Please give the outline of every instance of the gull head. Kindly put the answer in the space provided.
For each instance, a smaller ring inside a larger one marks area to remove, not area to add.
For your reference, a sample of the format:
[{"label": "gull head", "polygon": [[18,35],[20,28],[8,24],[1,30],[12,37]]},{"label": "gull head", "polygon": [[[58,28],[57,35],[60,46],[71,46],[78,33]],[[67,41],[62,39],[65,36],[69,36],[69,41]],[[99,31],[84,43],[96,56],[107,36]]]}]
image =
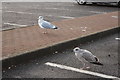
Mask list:
[{"label": "gull head", "polygon": [[39,16],[38,20],[39,18],[39,20],[43,20],[43,16]]},{"label": "gull head", "polygon": [[73,49],[73,52],[78,53],[80,52],[80,48],[78,47],[77,47]]}]

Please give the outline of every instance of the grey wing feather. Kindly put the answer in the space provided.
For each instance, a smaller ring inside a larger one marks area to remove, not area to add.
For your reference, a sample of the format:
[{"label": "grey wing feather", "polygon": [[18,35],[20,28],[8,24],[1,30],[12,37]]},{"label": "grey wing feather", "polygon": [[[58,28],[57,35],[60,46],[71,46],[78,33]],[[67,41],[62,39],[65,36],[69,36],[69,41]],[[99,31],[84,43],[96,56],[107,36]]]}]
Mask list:
[{"label": "grey wing feather", "polygon": [[54,28],[54,25],[50,24],[52,23],[47,22],[43,22],[41,25],[42,27],[51,29]]},{"label": "grey wing feather", "polygon": [[90,52],[86,51],[88,52],[84,52],[82,56],[86,61],[91,62],[96,62],[95,56]]}]

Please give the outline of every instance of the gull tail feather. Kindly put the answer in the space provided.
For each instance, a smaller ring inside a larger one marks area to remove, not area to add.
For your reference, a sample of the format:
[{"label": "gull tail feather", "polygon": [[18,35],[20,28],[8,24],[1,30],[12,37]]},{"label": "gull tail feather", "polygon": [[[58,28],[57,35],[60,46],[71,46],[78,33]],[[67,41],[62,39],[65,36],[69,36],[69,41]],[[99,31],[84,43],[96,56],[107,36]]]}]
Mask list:
[{"label": "gull tail feather", "polygon": [[99,62],[90,62],[90,63],[103,66],[103,64]]},{"label": "gull tail feather", "polygon": [[60,29],[60,28],[55,26],[53,29]]},{"label": "gull tail feather", "polygon": [[53,28],[56,29],[58,29],[58,27]]}]

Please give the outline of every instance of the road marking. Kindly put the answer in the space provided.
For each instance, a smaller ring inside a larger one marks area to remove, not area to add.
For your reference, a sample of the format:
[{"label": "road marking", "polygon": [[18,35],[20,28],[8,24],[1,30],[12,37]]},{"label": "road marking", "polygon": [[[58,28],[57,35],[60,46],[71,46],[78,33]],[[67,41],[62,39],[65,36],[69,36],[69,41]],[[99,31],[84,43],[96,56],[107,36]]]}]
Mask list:
[{"label": "road marking", "polygon": [[96,11],[91,11],[89,12],[100,14],[106,14],[106,12],[102,12]]},{"label": "road marking", "polygon": [[70,9],[58,8],[43,8],[45,9],[49,9],[60,10],[68,10]]},{"label": "road marking", "polygon": [[13,13],[24,14],[34,14],[34,13],[22,12],[10,11],[4,11],[6,12]]},{"label": "road marking", "polygon": [[109,78],[114,79],[112,78],[117,79],[119,80],[120,78],[113,76],[103,74],[95,72],[85,70],[81,70],[76,68],[63,65],[49,62],[45,63],[45,65],[46,65],[54,67],[57,67],[61,69],[65,69],[68,70],[82,73],[91,75],[100,77],[105,78]]},{"label": "road marking", "polygon": [[46,9],[53,9],[56,10],[60,8],[43,8]]},{"label": "road marking", "polygon": [[74,19],[74,17],[64,16],[57,16],[61,18],[65,18]]},{"label": "road marking", "polygon": [[9,25],[22,27],[26,27],[28,25],[23,25],[11,23],[3,23]]},{"label": "road marking", "polygon": [[115,38],[116,40],[120,40],[120,38]]}]

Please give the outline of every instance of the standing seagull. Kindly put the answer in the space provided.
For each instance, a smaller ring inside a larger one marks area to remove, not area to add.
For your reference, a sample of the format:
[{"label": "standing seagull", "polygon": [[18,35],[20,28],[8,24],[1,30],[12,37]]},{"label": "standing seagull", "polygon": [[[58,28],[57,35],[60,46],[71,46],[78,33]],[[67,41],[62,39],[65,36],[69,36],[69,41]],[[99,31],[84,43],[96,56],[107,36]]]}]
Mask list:
[{"label": "standing seagull", "polygon": [[[99,65],[104,65],[98,61],[100,60],[89,51],[87,50],[81,49],[78,47],[77,47],[72,50],[75,52],[75,56],[82,62],[83,66],[83,67],[79,69],[84,69],[86,65],[85,66],[85,62],[87,62]],[[89,68],[91,67],[87,67],[85,68]]]},{"label": "standing seagull", "polygon": [[46,33],[45,31],[44,34],[47,33],[47,29],[57,29],[59,28],[55,26],[51,24],[51,23],[44,20],[43,21],[43,17],[41,16],[39,16],[38,21],[38,23],[39,27],[44,28],[46,29]]}]

